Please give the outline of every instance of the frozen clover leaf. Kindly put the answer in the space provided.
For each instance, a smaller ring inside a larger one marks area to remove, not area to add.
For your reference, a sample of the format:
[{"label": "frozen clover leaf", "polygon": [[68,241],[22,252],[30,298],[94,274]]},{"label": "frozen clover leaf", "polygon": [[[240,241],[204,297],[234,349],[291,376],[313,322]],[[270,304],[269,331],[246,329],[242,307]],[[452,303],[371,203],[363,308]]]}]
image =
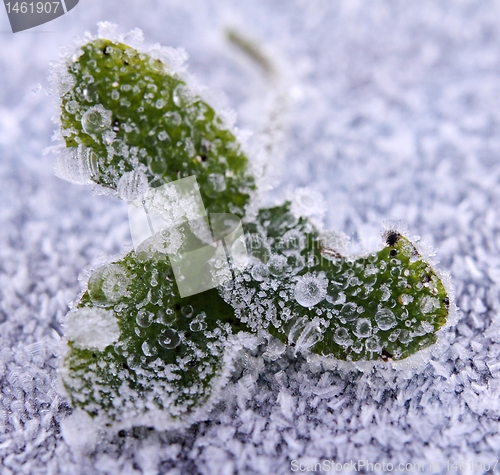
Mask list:
[{"label": "frozen clover leaf", "polygon": [[[160,232],[148,245],[94,271],[79,303],[65,318],[66,349],[60,376],[73,405],[95,416],[136,421],[147,413],[156,427],[156,411],[165,411],[169,418],[185,422],[207,408],[230,373],[232,359],[246,333],[269,334],[305,353],[309,352],[348,361],[403,359],[436,342],[438,331],[448,319],[450,300],[441,278],[407,238],[394,231],[387,232],[382,250],[362,257],[350,257],[287,202],[281,206],[260,210],[255,218],[248,216],[243,221],[250,264],[242,269],[231,268],[232,278],[218,288],[182,298],[169,261],[162,252],[177,256],[187,245],[179,229]],[[67,150],[60,152],[56,168],[59,174],[78,184],[92,182],[110,189],[125,201],[133,201],[164,184],[195,175],[207,213],[231,213],[243,216],[256,185],[247,159],[234,135],[211,107],[194,92],[168,62],[117,41],[99,38],[84,44],[64,65],[60,74],[61,133]]]},{"label": "frozen clover leaf", "polygon": [[90,278],[88,289],[75,309],[68,314],[64,321],[66,339],[68,344],[61,371],[61,378],[73,406],[84,410],[93,416],[102,416],[114,420],[139,420],[146,412],[164,411],[174,420],[183,421],[203,409],[207,402],[216,398],[215,387],[222,384],[230,369],[228,359],[238,348],[238,333],[247,329],[245,324],[235,318],[233,309],[220,298],[216,288],[184,299],[179,296],[170,264],[165,259],[143,260],[134,251],[120,261],[96,269]]},{"label": "frozen clover leaf", "polygon": [[56,168],[60,176],[75,182],[93,182],[116,191],[122,199],[133,201],[144,188],[144,183],[154,187],[188,176],[196,175],[206,208],[211,212],[227,212],[241,215],[255,186],[254,178],[249,172],[248,160],[235,136],[214,109],[189,87],[179,73],[163,61],[119,42],[98,38],[83,45],[61,70],[59,81],[66,85],[61,94],[61,127],[65,145],[70,149],[59,156]]},{"label": "frozen clover leaf", "polygon": [[307,351],[349,361],[387,359],[403,359],[436,342],[436,333],[446,322],[450,304],[449,297],[441,280],[408,239],[393,231],[386,234],[386,246],[378,252],[356,258],[343,257],[305,218],[298,218],[290,212],[290,206],[287,202],[284,206],[260,210],[256,221],[246,225],[247,246],[251,255],[252,264],[229,285],[221,289],[222,296],[235,310],[237,317],[255,331],[264,330],[300,351]]}]

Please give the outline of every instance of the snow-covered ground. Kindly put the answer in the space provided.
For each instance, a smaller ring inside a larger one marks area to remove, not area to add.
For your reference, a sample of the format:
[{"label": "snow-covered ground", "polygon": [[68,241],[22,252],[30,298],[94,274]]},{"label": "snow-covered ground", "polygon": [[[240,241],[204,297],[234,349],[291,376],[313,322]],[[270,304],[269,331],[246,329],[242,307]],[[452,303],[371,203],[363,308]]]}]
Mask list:
[{"label": "snow-covered ground", "polygon": [[[324,460],[381,462],[425,464],[426,473],[447,471],[446,460],[482,464],[497,460],[500,448],[500,103],[500,1],[319,1],[263,0],[250,2],[223,0],[82,0],[74,10],[49,24],[13,35],[5,13],[0,13],[0,359],[0,474],[19,474],[291,473],[293,459],[309,464]],[[281,70],[280,94],[289,98],[291,126],[286,139],[286,154],[273,195],[280,198],[293,188],[306,185],[323,194],[327,205],[325,227],[342,230],[369,249],[377,244],[385,220],[404,220],[411,232],[435,246],[440,269],[450,271],[459,309],[457,325],[445,334],[443,350],[423,367],[411,373],[386,369],[363,374],[356,371],[326,369],[287,354],[257,353],[240,362],[235,375],[209,419],[181,431],[158,432],[144,428],[99,434],[89,455],[76,451],[83,442],[67,422],[72,410],[57,390],[55,369],[59,350],[60,319],[80,290],[79,275],[85,276],[85,268],[130,244],[125,203],[59,180],[53,174],[53,156],[43,154],[55,129],[50,118],[58,113],[46,92],[50,61],[58,60],[59,46],[68,46],[87,29],[95,32],[98,20],[118,23],[122,32],[141,27],[148,43],[184,47],[190,56],[189,69],[208,89],[218,91],[222,103],[238,112],[238,126],[257,133],[266,123],[269,89],[259,70],[229,44],[224,33],[229,27],[262,43]]]}]

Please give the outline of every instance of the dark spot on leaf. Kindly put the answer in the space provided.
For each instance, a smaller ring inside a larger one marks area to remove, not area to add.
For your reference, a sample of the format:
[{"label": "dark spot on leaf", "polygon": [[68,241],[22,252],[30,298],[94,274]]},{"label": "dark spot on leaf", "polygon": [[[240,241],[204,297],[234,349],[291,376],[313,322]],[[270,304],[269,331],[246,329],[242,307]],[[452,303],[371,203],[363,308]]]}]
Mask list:
[{"label": "dark spot on leaf", "polygon": [[394,246],[398,241],[400,237],[400,234],[394,231],[389,231],[386,235],[386,244],[389,246]]},{"label": "dark spot on leaf", "polygon": [[443,300],[444,303],[447,308],[449,308],[450,302],[448,297],[445,297]]},{"label": "dark spot on leaf", "polygon": [[390,252],[390,256],[393,257],[397,256],[398,252],[396,249],[391,249]]},{"label": "dark spot on leaf", "polygon": [[394,356],[390,353],[384,348],[382,351],[381,358],[383,361],[387,361]]}]

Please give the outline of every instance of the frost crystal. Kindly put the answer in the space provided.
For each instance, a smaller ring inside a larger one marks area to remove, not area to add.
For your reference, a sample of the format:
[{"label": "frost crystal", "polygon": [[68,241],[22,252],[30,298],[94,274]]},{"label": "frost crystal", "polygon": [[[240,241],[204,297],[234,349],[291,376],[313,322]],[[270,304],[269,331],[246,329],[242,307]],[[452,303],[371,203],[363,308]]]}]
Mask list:
[{"label": "frost crystal", "polygon": [[65,319],[65,335],[68,340],[73,343],[75,347],[83,349],[96,349],[102,351],[117,340],[120,333],[117,321],[112,311],[96,308],[82,307],[69,312]]},{"label": "frost crystal", "polygon": [[300,277],[295,287],[294,296],[297,302],[304,307],[311,307],[322,301],[325,298],[328,282],[323,272],[316,275],[307,272],[304,276]]}]

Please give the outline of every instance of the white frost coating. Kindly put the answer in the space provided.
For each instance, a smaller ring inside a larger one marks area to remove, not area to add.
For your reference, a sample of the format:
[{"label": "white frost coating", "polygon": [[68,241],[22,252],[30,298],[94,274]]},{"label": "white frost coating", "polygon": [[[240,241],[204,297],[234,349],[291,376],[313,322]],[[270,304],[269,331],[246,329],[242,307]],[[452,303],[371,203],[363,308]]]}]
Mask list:
[{"label": "white frost coating", "polygon": [[422,313],[427,314],[432,312],[436,309],[439,308],[440,304],[439,299],[437,298],[426,295],[421,298],[419,302],[419,306]]},{"label": "white frost coating", "polygon": [[95,154],[83,145],[79,145],[78,147],[72,148],[59,148],[56,152],[56,159],[54,165],[55,174],[60,178],[75,184],[91,184],[92,182],[91,178],[93,170],[95,166]]},{"label": "white frost coating", "polygon": [[305,307],[312,307],[323,300],[326,297],[328,282],[324,272],[314,273],[307,273],[298,279],[294,291],[294,297],[299,304]]},{"label": "white frost coating", "polygon": [[76,347],[83,349],[93,348],[102,351],[117,340],[120,334],[118,323],[114,315],[112,310],[107,310],[95,307],[91,308],[84,307],[75,309],[69,312],[64,320],[65,336],[67,340],[73,342]]},{"label": "white frost coating", "polygon": [[297,217],[309,217],[317,226],[321,228],[321,224],[326,210],[324,199],[321,193],[311,188],[303,187],[305,188],[300,188],[288,193],[287,199],[291,200],[291,212]]}]

